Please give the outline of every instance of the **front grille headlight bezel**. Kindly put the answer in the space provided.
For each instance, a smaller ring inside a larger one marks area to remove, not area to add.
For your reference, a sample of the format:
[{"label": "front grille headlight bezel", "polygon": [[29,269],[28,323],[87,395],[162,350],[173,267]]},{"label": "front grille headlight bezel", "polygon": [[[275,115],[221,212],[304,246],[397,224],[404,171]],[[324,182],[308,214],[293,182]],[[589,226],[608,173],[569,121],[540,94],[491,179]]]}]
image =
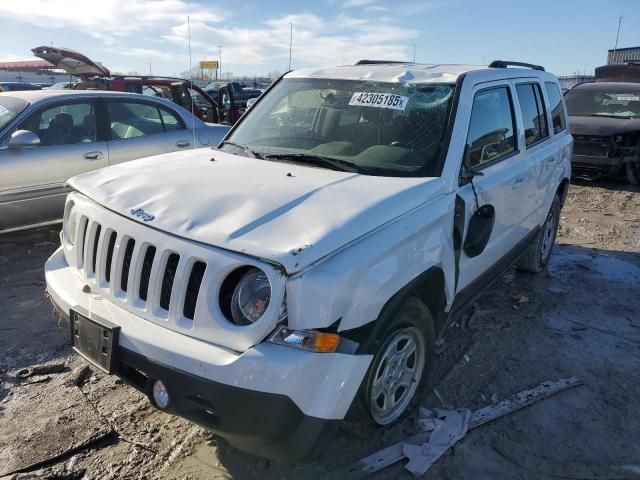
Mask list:
[{"label": "front grille headlight bezel", "polygon": [[63,245],[69,250],[73,248],[77,236],[79,221],[78,209],[72,199],[66,203],[63,219],[62,237]]}]

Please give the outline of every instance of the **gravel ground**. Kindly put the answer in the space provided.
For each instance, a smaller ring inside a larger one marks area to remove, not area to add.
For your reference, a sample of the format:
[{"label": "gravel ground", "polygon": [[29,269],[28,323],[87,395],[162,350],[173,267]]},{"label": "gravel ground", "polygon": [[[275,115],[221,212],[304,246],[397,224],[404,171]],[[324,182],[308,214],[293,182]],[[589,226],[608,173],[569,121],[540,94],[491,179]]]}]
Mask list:
[{"label": "gravel ground", "polygon": [[[536,275],[510,271],[488,289],[485,295],[465,312],[459,322],[450,329],[437,361],[438,390],[447,406],[478,408],[550,379],[577,375],[585,384],[472,431],[429,470],[425,478],[474,479],[593,479],[640,478],[640,297],[640,190],[621,184],[573,184],[563,212],[557,246],[548,272]],[[15,465],[33,463],[89,440],[99,440],[86,449],[13,478],[85,479],[213,479],[292,479],[335,478],[327,473],[413,433],[414,418],[381,430],[359,423],[345,423],[331,446],[318,462],[304,466],[271,462],[235,450],[219,438],[183,420],[154,410],[145,397],[113,377],[94,371],[80,389],[71,383],[82,362],[67,346],[68,332],[56,319],[44,294],[43,262],[57,248],[59,227],[0,236],[0,413],[0,475]],[[19,368],[63,362],[66,370],[21,381],[14,377]],[[399,463],[371,477],[380,479],[411,478]],[[422,400],[425,406],[442,406],[432,393]]]}]

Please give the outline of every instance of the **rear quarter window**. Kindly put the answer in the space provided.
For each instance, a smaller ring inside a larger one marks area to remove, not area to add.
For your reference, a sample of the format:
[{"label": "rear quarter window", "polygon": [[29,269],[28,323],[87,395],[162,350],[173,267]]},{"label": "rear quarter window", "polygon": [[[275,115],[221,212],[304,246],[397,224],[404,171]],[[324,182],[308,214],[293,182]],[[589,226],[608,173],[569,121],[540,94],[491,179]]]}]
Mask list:
[{"label": "rear quarter window", "polygon": [[564,104],[562,100],[562,96],[558,85],[552,82],[545,82],[545,89],[551,110],[553,130],[556,134],[566,130],[566,113]]}]

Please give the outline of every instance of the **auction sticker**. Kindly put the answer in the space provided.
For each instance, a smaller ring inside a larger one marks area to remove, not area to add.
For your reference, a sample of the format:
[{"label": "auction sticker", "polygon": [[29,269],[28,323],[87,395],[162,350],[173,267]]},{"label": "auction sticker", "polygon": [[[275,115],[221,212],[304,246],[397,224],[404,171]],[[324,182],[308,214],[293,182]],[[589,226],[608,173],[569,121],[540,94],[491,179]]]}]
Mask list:
[{"label": "auction sticker", "polygon": [[387,93],[354,92],[349,103],[350,106],[364,106],[380,108],[384,108],[398,110],[405,110],[405,109],[410,97]]},{"label": "auction sticker", "polygon": [[640,96],[632,96],[626,95],[628,96],[618,96],[617,99],[619,101],[640,101]]}]

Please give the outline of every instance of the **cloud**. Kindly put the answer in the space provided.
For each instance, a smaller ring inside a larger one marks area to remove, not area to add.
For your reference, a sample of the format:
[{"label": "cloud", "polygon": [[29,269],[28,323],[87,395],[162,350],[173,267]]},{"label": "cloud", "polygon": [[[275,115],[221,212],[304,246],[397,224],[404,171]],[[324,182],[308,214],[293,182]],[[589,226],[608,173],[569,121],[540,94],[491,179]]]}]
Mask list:
[{"label": "cloud", "polygon": [[344,5],[347,7],[361,7],[371,5],[377,2],[375,1],[377,0],[347,0]]},{"label": "cloud", "polygon": [[183,0],[157,0],[150,2],[143,0],[103,0],[96,2],[81,0],[20,0],[4,2],[0,11],[0,17],[34,25],[44,28],[68,28],[101,39],[106,43],[113,43],[116,39],[141,31],[175,24],[176,19],[186,18],[188,15],[201,21],[213,23],[221,21],[223,16],[211,9]]},{"label": "cloud", "polygon": [[[158,60],[163,61],[181,61],[185,57],[164,50],[145,48],[126,47],[119,50],[119,54],[124,56]],[[104,47],[103,52],[109,52],[112,50]]]},{"label": "cloud", "polygon": [[[398,26],[399,19],[394,15],[384,15],[382,19],[375,11],[386,8],[376,0],[329,0],[343,6],[358,8],[358,15],[350,15],[342,8],[335,8],[321,15],[302,11],[286,15],[245,18],[235,17],[228,21],[217,7],[191,0],[102,0],[98,4],[84,0],[18,0],[4,4],[0,10],[0,17],[37,26],[43,29],[62,28],[98,39],[101,44],[94,48],[110,57],[110,62],[124,66],[130,61],[133,65],[163,64],[162,68],[182,69],[186,63],[188,38],[187,14],[190,16],[192,58],[195,65],[199,59],[218,59],[218,45],[222,45],[222,63],[224,72],[235,69],[245,71],[266,66],[269,70],[281,70],[288,65],[289,55],[290,24],[293,24],[293,67],[298,68],[320,64],[329,65],[353,62],[362,58],[391,59],[407,59],[410,55],[410,46],[418,35],[418,31]],[[65,45],[76,50],[82,50],[87,46]]]},{"label": "cloud", "polygon": [[[265,65],[274,64],[274,68],[280,68],[288,62],[290,30],[289,22],[293,24],[293,51],[294,67],[298,68],[311,65],[350,63],[362,58],[391,59],[407,59],[409,51],[408,42],[419,35],[417,31],[382,22],[373,23],[360,18],[355,18],[342,13],[333,18],[323,19],[308,12],[280,17],[270,18],[263,22],[262,26],[255,28],[244,28],[221,25],[214,27],[201,22],[191,24],[191,45],[197,58],[218,58],[217,44],[223,44],[222,55],[223,70],[226,64],[225,58],[235,65]],[[166,40],[176,44],[186,45],[187,40],[187,23],[172,27],[169,34],[162,37]]]}]

